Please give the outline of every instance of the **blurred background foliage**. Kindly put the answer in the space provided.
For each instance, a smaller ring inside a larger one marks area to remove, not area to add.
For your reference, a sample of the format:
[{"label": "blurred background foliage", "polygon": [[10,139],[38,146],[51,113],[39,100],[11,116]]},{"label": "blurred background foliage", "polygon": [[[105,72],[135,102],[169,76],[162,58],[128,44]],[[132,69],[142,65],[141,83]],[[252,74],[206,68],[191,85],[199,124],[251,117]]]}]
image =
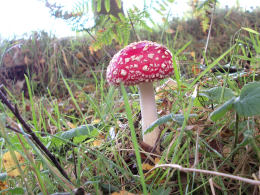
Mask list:
[{"label": "blurred background foliage", "polygon": [[[223,53],[239,40],[238,53],[240,57],[232,61],[232,65],[243,67],[247,66],[259,53],[258,46],[252,42],[248,31],[241,31],[242,27],[254,29],[259,32],[260,24],[260,10],[257,8],[251,11],[243,11],[239,7],[235,8],[218,8],[218,1],[212,0],[199,1],[195,0],[191,0],[189,4],[192,8],[187,17],[179,18],[176,17],[170,18],[167,9],[174,1],[170,0],[152,1],[148,3],[144,0],[144,9],[141,10],[135,6],[132,8],[124,11],[123,4],[120,0],[101,0],[83,1],[79,3],[75,3],[73,10],[64,10],[63,5],[52,4],[47,0],[40,0],[45,2],[45,6],[49,8],[50,12],[54,17],[64,19],[72,28],[78,32],[78,36],[74,37],[57,38],[45,32],[33,32],[29,38],[16,40],[1,40],[0,54],[1,58],[1,71],[6,73],[7,68],[8,79],[0,77],[1,81],[9,83],[18,80],[24,73],[28,72],[35,84],[36,89],[39,91],[49,88],[56,92],[62,85],[59,71],[61,71],[65,77],[70,77],[85,78],[87,74],[90,78],[93,72],[99,72],[103,74],[105,69],[111,57],[120,49],[130,42],[142,40],[149,40],[158,42],[167,45],[176,57],[179,63],[183,76],[189,78],[194,76],[194,70],[199,69],[201,65],[205,65],[204,58],[208,63]],[[150,15],[152,10],[163,16],[160,24],[155,23]],[[220,61],[222,65],[229,64],[231,60],[228,55]],[[94,18],[93,25],[89,25]],[[210,24],[212,20],[212,25],[210,30]]]}]

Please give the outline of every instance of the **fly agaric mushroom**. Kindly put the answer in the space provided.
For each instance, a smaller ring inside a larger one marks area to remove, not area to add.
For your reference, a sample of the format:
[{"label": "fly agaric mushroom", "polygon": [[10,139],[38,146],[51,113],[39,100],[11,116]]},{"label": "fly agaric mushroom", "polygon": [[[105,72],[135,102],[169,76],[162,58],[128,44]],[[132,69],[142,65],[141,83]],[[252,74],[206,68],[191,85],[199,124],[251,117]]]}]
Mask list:
[{"label": "fly agaric mushroom", "polygon": [[150,146],[154,147],[159,136],[160,132],[159,127],[155,128],[152,132],[144,134],[144,131],[158,118],[157,113],[153,84],[154,81],[162,79],[168,77],[173,74],[172,54],[166,47],[154,42],[146,41],[141,41],[132,43],[124,48],[114,55],[107,69],[107,81],[111,84],[118,86],[122,83],[127,86],[137,84],[139,88],[141,109],[142,121],[142,125],[143,141]]}]

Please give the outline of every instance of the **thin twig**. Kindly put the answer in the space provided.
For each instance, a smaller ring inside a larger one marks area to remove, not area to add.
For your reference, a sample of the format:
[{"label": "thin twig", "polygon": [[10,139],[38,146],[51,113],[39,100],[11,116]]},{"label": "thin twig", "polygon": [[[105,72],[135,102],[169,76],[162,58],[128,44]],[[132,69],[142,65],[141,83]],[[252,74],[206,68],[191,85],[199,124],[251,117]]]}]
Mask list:
[{"label": "thin twig", "polygon": [[28,133],[30,135],[32,140],[33,140],[37,147],[39,147],[53,163],[65,178],[70,181],[69,177],[61,166],[56,158],[45,146],[39,139],[36,135],[31,129],[30,127],[25,121],[20,114],[18,109],[16,105],[14,106],[11,104],[5,95],[2,91],[2,85],[0,85],[0,98],[3,104],[5,104],[9,109],[15,116],[24,128],[27,134]]},{"label": "thin twig", "polygon": [[216,195],[214,185],[212,177],[211,179],[210,177],[209,182],[210,186],[212,194],[212,195]]},{"label": "thin twig", "polygon": [[[94,41],[96,42],[97,40],[92,34],[89,30],[90,29],[84,28],[83,30],[87,31],[87,32]],[[107,51],[105,47],[104,48],[103,47],[104,51],[109,58],[113,58],[112,57],[108,51]]]},{"label": "thin twig", "polygon": [[140,41],[141,40],[137,33],[136,32],[131,18],[129,14],[129,11],[127,11],[127,14],[132,28],[137,41]]},{"label": "thin twig", "polygon": [[209,29],[206,42],[204,50],[204,54],[205,54],[202,61],[202,64],[204,64],[205,59],[204,59],[206,55],[209,42],[211,32],[213,21],[214,14],[216,5],[216,0],[215,1],[213,7],[213,9],[211,13],[211,16]]},{"label": "thin twig", "polygon": [[199,160],[199,151],[198,153],[199,147],[199,138],[200,130],[197,131],[196,139],[196,143],[195,154],[195,158],[193,166],[195,169],[199,161],[198,158]]},{"label": "thin twig", "polygon": [[[143,150],[141,150],[140,153],[143,154],[144,154],[148,156],[154,156],[160,158],[163,156],[149,152],[147,152]],[[120,148],[120,150],[118,147],[118,151],[130,151],[134,152],[134,149],[124,149]]]},{"label": "thin twig", "polygon": [[[260,178],[256,178],[258,177],[254,174],[256,173],[252,174],[252,177],[256,180],[260,179]],[[260,184],[258,187],[260,193]]]},{"label": "thin twig", "polygon": [[23,135],[28,136],[28,138],[32,139],[31,135],[27,134],[25,134],[19,130],[8,125],[6,125],[6,129],[7,128],[15,132]]},{"label": "thin twig", "polygon": [[156,165],[155,167],[148,171],[148,173],[152,171],[157,168],[172,168],[177,169],[184,172],[195,172],[200,173],[213,175],[217,176],[226,177],[232,179],[237,180],[254,185],[260,185],[260,181],[256,180],[254,180],[238,176],[233,175],[220,172],[213,171],[200,169],[192,168],[187,168],[180,166],[182,165],[174,164],[163,164],[159,165]]}]

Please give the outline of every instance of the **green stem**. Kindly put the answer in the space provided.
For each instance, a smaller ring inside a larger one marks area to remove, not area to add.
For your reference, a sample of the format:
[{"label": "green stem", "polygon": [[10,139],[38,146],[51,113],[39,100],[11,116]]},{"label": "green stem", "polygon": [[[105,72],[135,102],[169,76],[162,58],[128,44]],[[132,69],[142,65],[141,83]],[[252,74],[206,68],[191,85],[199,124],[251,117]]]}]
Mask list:
[{"label": "green stem", "polygon": [[238,141],[239,126],[239,116],[237,112],[236,113],[235,129],[235,137],[233,149],[235,149],[237,145]]}]

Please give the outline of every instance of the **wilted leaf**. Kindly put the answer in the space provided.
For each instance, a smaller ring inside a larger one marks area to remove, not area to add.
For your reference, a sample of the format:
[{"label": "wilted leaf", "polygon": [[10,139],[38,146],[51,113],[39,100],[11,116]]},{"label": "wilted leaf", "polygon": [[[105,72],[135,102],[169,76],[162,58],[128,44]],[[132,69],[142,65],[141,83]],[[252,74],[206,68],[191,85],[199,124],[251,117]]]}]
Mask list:
[{"label": "wilted leaf", "polygon": [[260,113],[260,82],[255,82],[247,84],[242,88],[240,96],[236,99],[234,103],[234,107],[236,111],[239,115],[246,116],[250,116],[259,115]]},{"label": "wilted leaf", "polygon": [[[9,151],[5,153],[2,158],[2,161],[8,176],[10,176],[15,177],[20,175],[20,172],[18,168],[17,169],[17,165],[13,158],[12,159],[11,152]],[[26,169],[25,168],[25,165],[21,165],[25,163],[25,159],[24,158],[19,152],[15,151],[14,152],[16,157],[20,165],[22,170]]]}]

